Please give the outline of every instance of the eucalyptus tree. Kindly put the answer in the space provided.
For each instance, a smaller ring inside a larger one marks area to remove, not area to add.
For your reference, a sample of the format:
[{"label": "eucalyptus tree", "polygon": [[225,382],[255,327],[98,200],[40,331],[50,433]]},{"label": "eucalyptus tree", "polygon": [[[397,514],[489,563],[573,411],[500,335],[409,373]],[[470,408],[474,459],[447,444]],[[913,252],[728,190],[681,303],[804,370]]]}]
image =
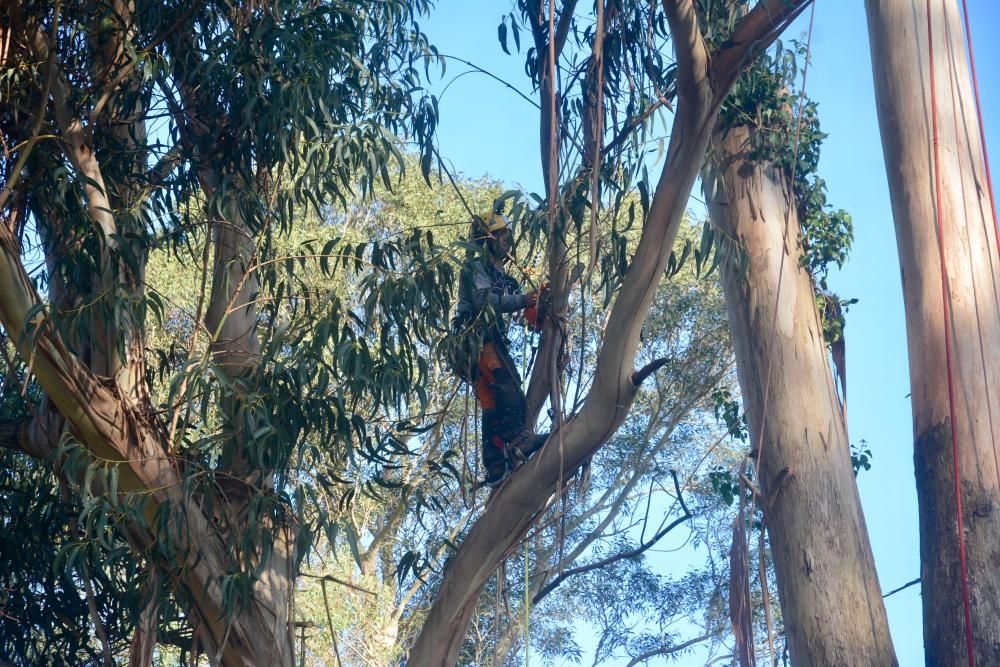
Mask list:
[{"label": "eucalyptus tree", "polygon": [[[750,429],[755,491],[752,503],[762,510],[773,555],[790,656],[794,664],[896,665],[873,557],[852,468],[844,405],[836,390],[828,359],[828,344],[836,344],[842,332],[841,300],[826,290],[827,264],[844,262],[851,239],[850,216],[828,208],[823,181],[815,175],[822,138],[814,105],[793,95],[796,53],[779,49],[753,66],[736,84],[718,121],[703,182],[710,215],[730,253],[721,270],[743,398]],[[751,653],[747,647],[740,664],[749,664]]]},{"label": "eucalyptus tree", "polygon": [[1000,497],[1000,463],[997,458],[996,395],[1000,374],[996,345],[1000,331],[1000,303],[996,291],[996,268],[1000,259],[992,185],[988,177],[976,100],[966,63],[962,21],[955,3],[928,3],[899,0],[866,1],[877,106],[903,282],[912,400],[915,468],[919,516],[924,639],[927,664],[992,664],[1000,660],[997,620],[1000,616],[1000,580],[995,565],[1000,529],[994,509]]},{"label": "eucalyptus tree", "polygon": [[[129,552],[139,567],[124,579],[133,664],[149,664],[158,639],[223,665],[291,665],[293,655],[290,607],[297,563],[323,519],[308,516],[305,492],[292,473],[299,468],[322,469],[337,483],[344,459],[375,457],[389,444],[366,426],[373,405],[400,416],[427,369],[416,348],[431,326],[446,323],[450,273],[427,261],[434,240],[421,234],[376,245],[330,241],[321,249],[308,245],[293,257],[277,258],[274,239],[291,228],[298,206],[346,202],[352,188],[365,192],[403,163],[394,135],[407,133],[427,148],[434,123],[433,104],[419,96],[418,68],[431,64],[434,55],[414,22],[428,8],[424,1],[238,3],[210,0],[188,3],[83,0],[49,3],[24,0],[3,4],[0,68],[4,184],[0,196],[0,322],[6,335],[8,377],[22,380],[21,396],[34,397],[2,430],[5,447],[46,462],[81,506],[77,549],[61,548],[66,575],[58,586],[92,587],[87,565]],[[188,345],[147,356],[148,323],[165,315],[172,295],[148,287],[147,260],[157,253],[173,253],[200,272],[195,310],[177,321],[189,327]],[[391,276],[384,282],[357,280],[365,307],[347,311],[335,294],[302,293],[294,271],[308,260],[327,271],[375,268]],[[89,623],[107,635],[97,599],[88,589]],[[159,631],[170,620],[179,622],[180,632]],[[170,388],[154,400],[156,380]],[[27,484],[30,471],[9,470]],[[374,341],[369,321],[383,323]]]},{"label": "eucalyptus tree", "polygon": [[[413,665],[454,664],[483,586],[502,558],[521,539],[553,493],[606,442],[626,418],[642,381],[665,362],[659,359],[636,370],[635,365],[643,326],[664,271],[722,102],[737,77],[808,3],[804,1],[734,2],[748,10],[714,48],[706,42],[700,22],[701,10],[693,0],[666,0],[662,3],[596,3],[596,13],[578,12],[575,0],[547,4],[527,0],[518,3],[512,23],[522,22],[533,42],[526,55],[526,72],[539,91],[541,156],[545,184],[546,259],[554,315],[546,325],[527,395],[532,414],[538,414],[547,399],[553,414],[553,435],[534,463],[515,473],[498,492],[449,563],[435,601],[409,658]],[[568,268],[574,256],[590,258],[587,264],[595,267],[602,256],[614,259],[605,292],[612,309],[602,324],[601,342],[585,398],[570,414],[563,400],[564,321],[573,272]],[[602,182],[614,183],[610,198],[638,187],[649,207],[642,210],[640,238],[630,258],[612,235],[602,248],[595,232],[586,252],[572,252],[567,243],[571,227],[582,229],[589,194],[592,230],[602,207]],[[662,170],[655,187],[642,177],[642,145],[649,116],[667,105],[675,110]],[[668,42],[676,56],[673,64],[665,54]]]}]

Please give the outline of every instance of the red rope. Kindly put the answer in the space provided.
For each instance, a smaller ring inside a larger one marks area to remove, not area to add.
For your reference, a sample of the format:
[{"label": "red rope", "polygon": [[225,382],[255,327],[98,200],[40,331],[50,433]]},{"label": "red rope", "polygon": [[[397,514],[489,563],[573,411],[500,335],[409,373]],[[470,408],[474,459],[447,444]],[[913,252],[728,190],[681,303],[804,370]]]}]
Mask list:
[{"label": "red rope", "polygon": [[979,91],[971,33],[970,25],[966,0],[962,0],[962,5],[966,40],[969,58],[976,110],[978,118],[981,147],[985,166],[985,172],[991,208],[994,222],[995,236],[997,243],[998,252],[1000,252],[1000,223],[998,219],[991,176]]},{"label": "red rope", "polygon": [[926,0],[931,102],[936,206],[935,211],[938,236],[939,259],[941,266],[941,276],[944,334],[948,387],[949,410],[951,431],[954,483],[955,492],[962,596],[964,612],[966,647],[969,667],[975,667],[971,621],[971,605],[968,587],[967,564],[964,532],[956,424],[956,420],[950,322],[952,313],[952,307],[948,285],[948,274],[945,254],[941,186],[937,99],[936,95],[932,21],[930,0]]}]

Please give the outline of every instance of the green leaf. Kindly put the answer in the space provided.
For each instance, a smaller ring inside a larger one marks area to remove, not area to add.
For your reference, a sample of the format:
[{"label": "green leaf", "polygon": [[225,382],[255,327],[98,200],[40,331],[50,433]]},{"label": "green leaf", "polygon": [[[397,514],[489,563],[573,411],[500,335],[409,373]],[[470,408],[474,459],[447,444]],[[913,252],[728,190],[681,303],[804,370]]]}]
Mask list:
[{"label": "green leaf", "polygon": [[502,49],[507,55],[511,55],[509,50],[507,46],[507,29],[506,24],[504,19],[498,26],[498,39],[500,43]]}]

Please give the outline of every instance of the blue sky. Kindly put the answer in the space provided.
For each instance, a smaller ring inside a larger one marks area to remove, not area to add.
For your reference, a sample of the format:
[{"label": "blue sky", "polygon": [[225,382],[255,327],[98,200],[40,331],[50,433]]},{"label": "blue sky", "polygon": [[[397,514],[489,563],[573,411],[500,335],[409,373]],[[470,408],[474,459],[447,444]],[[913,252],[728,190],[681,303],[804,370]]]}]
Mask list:
[{"label": "blue sky", "polygon": [[[853,443],[865,439],[873,453],[873,468],[859,476],[860,491],[882,588],[886,592],[919,576],[917,511],[913,472],[912,433],[904,315],[892,217],[877,122],[864,8],[862,0],[817,0],[807,94],[818,103],[822,129],[830,135],[824,144],[819,175],[827,181],[829,202],[852,213],[856,240],[848,264],[830,280],[833,289],[843,296],[861,299],[848,313],[846,335],[850,433]],[[537,120],[533,107],[500,84],[480,74],[468,74],[452,82],[441,96],[440,151],[460,171],[471,176],[486,174],[533,191],[541,191]],[[487,1],[439,0],[433,17],[422,27],[443,53],[468,59],[528,92],[521,55],[506,56],[497,43],[496,30],[500,17],[513,9],[511,0]],[[1000,24],[1000,4],[993,0],[968,0],[990,155],[1000,165],[1000,105],[1000,41],[994,38],[992,28]],[[901,667],[923,665],[919,585],[886,599],[893,638]],[[784,37],[798,37],[805,31],[807,14]],[[445,83],[468,68],[451,61]]]}]

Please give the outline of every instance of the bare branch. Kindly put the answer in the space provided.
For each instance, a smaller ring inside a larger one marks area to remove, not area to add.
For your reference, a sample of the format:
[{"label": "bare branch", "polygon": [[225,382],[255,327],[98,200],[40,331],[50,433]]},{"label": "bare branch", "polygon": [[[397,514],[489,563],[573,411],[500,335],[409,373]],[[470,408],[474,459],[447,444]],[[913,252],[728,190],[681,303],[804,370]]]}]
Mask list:
[{"label": "bare branch", "polygon": [[667,358],[659,358],[647,364],[637,371],[633,373],[631,381],[637,388],[641,385],[643,381],[658,370],[669,361]]},{"label": "bare branch", "polygon": [[647,541],[634,548],[614,554],[598,561],[567,570],[555,578],[538,592],[532,600],[532,604],[536,604],[565,580],[571,576],[602,568],[624,559],[637,557],[653,546],[668,533],[681,524],[689,520],[692,516],[683,499],[676,471],[670,471],[674,484],[678,500],[683,510],[683,515],[679,517],[658,531]]},{"label": "bare branch", "polygon": [[716,635],[708,633],[676,645],[669,645],[650,650],[637,656],[627,663],[626,667],[633,667],[654,657],[673,654],[714,637]]},{"label": "bare branch", "polygon": [[908,588],[917,584],[921,583],[921,578],[919,577],[897,588],[890,591],[882,596],[883,599],[900,592]]},{"label": "bare branch", "polygon": [[375,592],[347,581],[338,578],[331,575],[313,575],[308,573],[302,572],[299,576],[321,580],[321,582],[331,582],[350,588],[377,598],[379,596]]}]

